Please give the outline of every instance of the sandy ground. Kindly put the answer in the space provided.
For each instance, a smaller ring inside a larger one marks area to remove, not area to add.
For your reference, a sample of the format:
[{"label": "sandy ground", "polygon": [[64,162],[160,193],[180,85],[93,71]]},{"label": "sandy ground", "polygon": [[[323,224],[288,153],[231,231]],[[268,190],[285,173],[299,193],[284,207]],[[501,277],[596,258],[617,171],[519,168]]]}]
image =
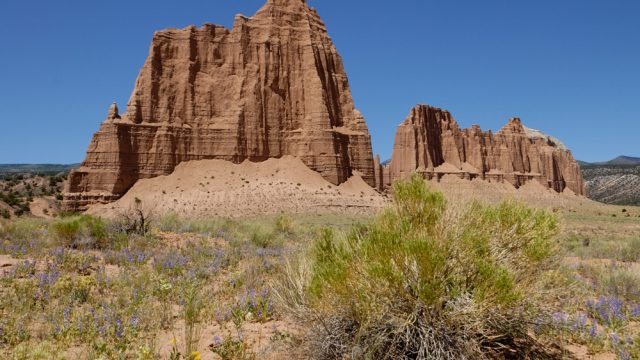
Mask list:
[{"label": "sandy ground", "polygon": [[[246,162],[238,164],[220,160],[206,160],[181,163],[171,175],[138,181],[126,195],[115,203],[90,207],[87,213],[107,217],[115,217],[131,208],[136,199],[141,199],[145,210],[151,210],[156,215],[171,213],[191,217],[238,217],[268,215],[283,213],[294,214],[310,214],[333,213],[356,215],[373,215],[391,202],[389,196],[380,194],[364,182],[358,174],[339,186],[331,184],[294,157],[285,157],[258,163]],[[517,189],[510,184],[478,180],[468,181],[449,174],[439,182],[431,181],[432,187],[443,192],[451,201],[465,201],[473,199],[494,203],[506,199],[522,201],[534,206],[554,210],[562,209],[571,211],[587,207],[591,209],[606,209],[607,206],[569,192],[559,194],[534,181]]]},{"label": "sandy ground", "polygon": [[434,188],[443,192],[450,201],[465,201],[474,199],[486,202],[493,203],[509,199],[523,202],[535,207],[544,208],[551,210],[555,209],[574,210],[581,209],[585,207],[606,209],[607,205],[595,202],[585,197],[578,196],[569,190],[561,194],[547,188],[535,181],[528,183],[517,189],[509,183],[492,182],[476,179],[471,181],[462,179],[453,175],[445,175],[440,182],[428,181]]},{"label": "sandy ground", "polygon": [[54,217],[59,211],[55,201],[51,198],[36,198],[29,204],[31,215],[41,218],[50,219]]},{"label": "sandy ground", "polygon": [[175,213],[182,216],[199,217],[236,217],[288,213],[292,214],[319,213],[371,214],[383,208],[389,201],[387,197],[380,194],[366,184],[358,174],[339,186],[333,185],[303,164],[299,159],[292,157],[286,157],[279,159],[272,159],[259,163],[245,162],[241,164],[218,160],[206,160],[181,163],[171,175],[138,181],[123,198],[112,204],[92,206],[87,213],[108,217],[116,216],[131,207],[136,198],[141,200],[145,209],[150,209],[156,214]]},{"label": "sandy ground", "polygon": [[1,255],[0,253],[0,278],[9,273],[15,266],[21,262],[20,260],[15,259],[8,255]]}]

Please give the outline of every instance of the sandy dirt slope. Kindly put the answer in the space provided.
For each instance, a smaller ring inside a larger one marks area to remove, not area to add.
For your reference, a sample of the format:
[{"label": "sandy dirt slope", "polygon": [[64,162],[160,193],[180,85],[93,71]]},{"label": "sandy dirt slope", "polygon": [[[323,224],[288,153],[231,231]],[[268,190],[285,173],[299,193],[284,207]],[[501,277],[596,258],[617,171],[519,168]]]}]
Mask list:
[{"label": "sandy dirt slope", "polygon": [[561,194],[547,188],[535,181],[528,183],[517,189],[509,183],[490,182],[478,179],[472,181],[461,179],[453,175],[448,175],[442,178],[440,182],[431,181],[429,182],[434,188],[443,192],[449,200],[456,201],[464,201],[474,199],[491,203],[495,203],[503,200],[510,199],[523,202],[536,207],[550,209],[565,209],[570,210],[586,206],[593,208],[606,208],[607,206],[588,199],[582,196],[578,196],[568,190]]},{"label": "sandy dirt slope", "polygon": [[57,204],[53,198],[46,197],[40,197],[38,198],[34,198],[30,205],[30,211],[32,215],[37,217],[42,218],[50,219],[57,215],[59,211]]},{"label": "sandy dirt slope", "polygon": [[11,215],[9,216],[13,216],[14,212],[13,208],[4,202],[2,201],[0,201],[0,210],[4,210],[8,212]]},{"label": "sandy dirt slope", "polygon": [[[155,216],[170,213],[192,217],[238,217],[284,213],[292,214],[317,213],[333,213],[367,215],[374,214],[391,202],[389,197],[380,194],[365,183],[357,173],[346,182],[338,186],[332,185],[296,158],[288,156],[280,159],[272,159],[259,163],[245,162],[241,164],[218,160],[206,160],[181,163],[171,175],[141,180],[122,198],[115,203],[103,205],[95,205],[88,210],[90,214],[113,218],[129,210],[136,198],[141,200],[145,209],[152,209]],[[507,183],[488,182],[481,180],[468,181],[449,174],[439,182],[431,181],[433,188],[444,192],[448,199],[455,201],[465,201],[473,199],[494,203],[506,199],[514,199],[541,208],[570,210],[586,206],[595,209],[607,207],[569,191],[559,194],[533,181],[518,189]]]},{"label": "sandy dirt slope", "polygon": [[328,213],[365,214],[374,213],[384,207],[389,200],[367,185],[357,173],[341,186],[332,185],[296,158],[288,156],[280,159],[272,159],[259,163],[245,162],[241,164],[218,160],[206,160],[181,163],[171,175],[138,181],[126,195],[115,203],[104,205],[95,205],[89,209],[87,213],[108,217],[116,216],[130,207],[137,197],[141,200],[144,207],[153,209],[156,214],[174,213],[185,216],[202,217],[220,216],[231,217],[285,213]]}]

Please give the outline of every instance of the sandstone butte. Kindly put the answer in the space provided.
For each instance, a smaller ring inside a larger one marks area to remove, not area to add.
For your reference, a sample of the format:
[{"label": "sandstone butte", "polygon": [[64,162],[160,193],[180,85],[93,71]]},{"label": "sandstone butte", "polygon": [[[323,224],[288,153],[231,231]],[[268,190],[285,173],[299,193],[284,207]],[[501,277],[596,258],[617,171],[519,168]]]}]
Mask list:
[{"label": "sandstone butte", "polygon": [[483,132],[476,126],[462,131],[447,111],[422,105],[413,109],[408,119],[398,127],[391,163],[385,166],[373,158],[370,135],[363,116],[355,109],[342,61],[315,9],[310,8],[304,0],[270,0],[252,17],[236,16],[232,30],[212,24],[160,31],[154,35],[148,57],[139,75],[125,113],[120,115],[116,104],[112,105],[105,120],[93,138],[81,167],[70,174],[65,190],[63,205],[65,210],[82,211],[92,204],[113,202],[123,196],[138,180],[171,174],[178,164],[185,161],[215,159],[240,163],[246,160],[256,162],[293,155],[332,184],[341,184],[357,171],[366,183],[382,191],[388,189],[392,182],[418,170],[428,179],[439,179],[447,174],[469,179],[508,182],[517,187],[534,180],[558,192],[568,189],[579,195],[584,194],[579,166],[565,147],[555,139],[524,127],[518,119],[513,119],[498,133]]},{"label": "sandstone butte", "polygon": [[513,118],[500,130],[494,134],[490,131],[484,132],[476,124],[469,129],[462,130],[448,111],[425,105],[419,105],[412,109],[408,118],[398,126],[390,164],[380,165],[379,158],[375,158],[375,175],[378,189],[388,188],[392,182],[406,177],[415,171],[422,173],[425,178],[437,180],[448,175],[470,180],[477,179],[499,182],[508,182],[517,188],[534,180],[557,192],[563,192],[567,189],[578,195],[585,195],[584,187],[578,163],[574,160],[570,151],[558,140],[535,130],[526,128],[519,118]]},{"label": "sandstone butte", "polygon": [[125,113],[121,116],[115,103],[93,138],[81,167],[70,174],[64,196],[63,207],[68,210],[83,210],[93,203],[107,203],[118,199],[140,179],[170,174],[180,162],[193,160],[216,159],[240,163],[246,160],[257,162],[289,155],[296,156],[331,183],[341,184],[357,171],[369,185],[375,186],[371,141],[367,126],[361,114],[355,109],[343,63],[315,9],[309,7],[304,0],[270,0],[252,17],[236,16],[232,30],[212,24],[160,31],[154,35],[148,57],[139,75]]}]

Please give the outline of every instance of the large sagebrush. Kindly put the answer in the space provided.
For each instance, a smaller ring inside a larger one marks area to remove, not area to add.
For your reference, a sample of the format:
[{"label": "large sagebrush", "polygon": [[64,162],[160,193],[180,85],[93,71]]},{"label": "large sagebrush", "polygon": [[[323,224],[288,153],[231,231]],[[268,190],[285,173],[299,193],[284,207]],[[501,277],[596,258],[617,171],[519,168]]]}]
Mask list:
[{"label": "large sagebrush", "polygon": [[497,205],[486,205],[476,202],[461,206],[449,205],[441,193],[430,190],[420,176],[415,175],[410,180],[399,182],[394,187],[394,206],[368,225],[358,227],[341,239],[327,229],[318,240],[313,253],[305,306],[318,326],[311,341],[317,358],[386,359],[463,359],[544,357],[543,353],[531,354],[538,350],[535,341],[528,333],[534,321],[540,314],[541,275],[553,265],[557,246],[555,239],[558,229],[558,221],[554,215],[513,202],[504,202]]}]

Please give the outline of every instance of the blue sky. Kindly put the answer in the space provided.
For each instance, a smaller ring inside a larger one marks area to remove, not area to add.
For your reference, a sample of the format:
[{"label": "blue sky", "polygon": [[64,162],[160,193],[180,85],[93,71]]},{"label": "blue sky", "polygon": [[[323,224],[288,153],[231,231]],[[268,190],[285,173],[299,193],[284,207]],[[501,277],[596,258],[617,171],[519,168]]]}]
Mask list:
[{"label": "blue sky", "polygon": [[[449,109],[463,128],[476,123],[487,129],[497,130],[512,116],[520,116],[526,125],[550,133],[567,143],[576,158],[589,161],[607,160],[621,154],[640,157],[640,1],[634,0],[439,0],[368,0],[308,0],[322,16],[345,63],[356,105],[364,115],[372,133],[374,150],[384,158],[390,157],[396,127],[418,102]],[[71,0],[1,0],[0,23],[3,27],[0,62],[0,163],[68,163],[81,161],[89,141],[103,119],[111,102],[116,101],[124,108],[132,90],[136,76],[146,57],[153,32],[159,29],[211,22],[231,27],[235,13],[252,15],[265,0],[123,0],[101,1]]]}]

